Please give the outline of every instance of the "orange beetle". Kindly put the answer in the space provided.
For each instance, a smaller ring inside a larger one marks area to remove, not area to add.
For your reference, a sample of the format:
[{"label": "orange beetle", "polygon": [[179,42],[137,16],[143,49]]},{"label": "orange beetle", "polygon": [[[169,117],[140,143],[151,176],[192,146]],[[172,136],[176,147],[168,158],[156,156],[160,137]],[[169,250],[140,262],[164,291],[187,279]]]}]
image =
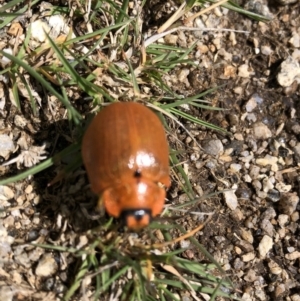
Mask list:
[{"label": "orange beetle", "polygon": [[110,216],[123,218],[127,227],[133,230],[137,230],[148,225],[152,218],[160,214],[163,208],[166,190],[170,185],[169,169],[168,146],[163,126],[157,116],[150,109],[140,104],[131,102],[113,103],[99,112],[92,121],[83,137],[82,150],[83,159],[93,192],[100,195],[98,207],[103,205]]}]

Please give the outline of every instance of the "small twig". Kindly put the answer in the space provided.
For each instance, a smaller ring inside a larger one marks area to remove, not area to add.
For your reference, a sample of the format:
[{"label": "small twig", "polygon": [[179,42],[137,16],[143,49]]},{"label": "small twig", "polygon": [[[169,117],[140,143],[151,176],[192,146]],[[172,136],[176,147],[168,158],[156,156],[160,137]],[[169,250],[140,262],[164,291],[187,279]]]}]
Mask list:
[{"label": "small twig", "polygon": [[195,291],[189,281],[180,274],[180,272],[175,269],[174,266],[169,265],[165,264],[161,264],[162,268],[168,272],[178,277],[180,281],[184,283],[188,288],[190,293],[195,300],[197,301],[201,301],[202,300],[198,298]]}]

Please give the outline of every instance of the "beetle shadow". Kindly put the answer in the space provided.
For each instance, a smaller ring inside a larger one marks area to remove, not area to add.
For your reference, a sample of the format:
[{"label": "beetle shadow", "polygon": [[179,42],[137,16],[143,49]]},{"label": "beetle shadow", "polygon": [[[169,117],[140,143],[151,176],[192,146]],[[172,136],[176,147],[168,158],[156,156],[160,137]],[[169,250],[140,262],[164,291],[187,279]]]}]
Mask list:
[{"label": "beetle shadow", "polygon": [[[102,212],[97,212],[96,209],[98,198],[91,190],[85,169],[82,163],[80,146],[74,149],[74,150],[63,156],[51,167],[40,173],[36,182],[36,187],[41,193],[43,201],[40,204],[45,213],[57,219],[62,217],[75,232],[83,232],[105,223],[108,217]],[[68,121],[60,121],[50,126],[55,133],[59,129],[64,131],[57,134],[55,150],[51,150],[51,156],[55,155],[73,144],[80,142],[84,129],[81,133],[76,133],[77,137],[73,137],[65,134],[64,129],[69,127]],[[46,207],[41,204],[46,202],[52,205]]]},{"label": "beetle shadow", "polygon": [[[48,168],[30,177],[12,184],[12,188],[16,187],[14,199],[10,200],[12,207],[17,206],[19,197],[25,198],[24,206],[18,206],[21,214],[31,212],[31,216],[28,216],[30,223],[21,237],[17,234],[17,238],[21,238],[28,242],[32,241],[37,236],[30,237],[29,232],[41,233],[52,241],[56,241],[67,228],[72,230],[77,233],[83,233],[88,230],[107,222],[108,218],[104,213],[100,215],[95,210],[98,197],[91,192],[85,170],[81,162],[81,156],[80,149],[78,146],[74,151],[67,154],[54,161],[54,164]],[[46,144],[46,155],[47,159],[57,157],[57,154],[74,144],[79,142],[84,131],[84,128],[70,128],[68,120],[62,120],[51,123],[46,122],[35,131],[30,130],[28,127],[17,129],[14,138],[16,145],[21,137],[25,137],[28,143],[28,151],[33,147],[40,147]],[[6,178],[20,174],[28,169],[21,164],[19,170],[16,163],[9,165],[5,176]],[[17,157],[23,152],[19,149],[6,160],[9,161]],[[34,118],[29,118],[28,124],[33,123]],[[40,221],[39,223],[33,223],[33,217]],[[33,188],[27,193],[29,186]],[[43,116],[38,117],[43,121]],[[74,165],[75,169],[70,168]],[[97,213],[97,219],[94,218]]]}]

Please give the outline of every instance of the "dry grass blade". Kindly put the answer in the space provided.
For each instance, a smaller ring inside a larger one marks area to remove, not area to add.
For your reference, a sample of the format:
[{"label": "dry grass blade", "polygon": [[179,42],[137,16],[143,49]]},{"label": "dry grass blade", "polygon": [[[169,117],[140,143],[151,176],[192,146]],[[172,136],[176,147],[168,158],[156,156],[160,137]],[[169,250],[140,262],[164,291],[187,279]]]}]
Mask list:
[{"label": "dry grass blade", "polygon": [[186,13],[185,6],[186,8],[186,3],[184,0],[183,3],[181,5],[173,15],[157,30],[158,34],[159,34],[163,32]]},{"label": "dry grass blade", "polygon": [[187,24],[189,24],[194,21],[193,20],[201,15],[202,15],[208,12],[225,3],[229,1],[227,0],[221,0],[212,5],[207,8],[204,9],[199,12],[188,18],[184,21]]},{"label": "dry grass blade", "polygon": [[194,299],[194,300],[199,301],[201,301],[197,296],[195,291],[189,282],[189,281],[184,278],[173,266],[161,264],[162,268],[172,274],[179,278],[181,282],[185,284],[189,290],[189,291]]},{"label": "dry grass blade", "polygon": [[195,235],[195,233],[196,233],[202,229],[203,229],[206,224],[212,219],[212,215],[208,217],[205,222],[194,229],[179,237],[171,241],[159,244],[154,244],[152,247],[159,249],[161,249],[167,246],[169,246],[176,243],[191,237]]}]

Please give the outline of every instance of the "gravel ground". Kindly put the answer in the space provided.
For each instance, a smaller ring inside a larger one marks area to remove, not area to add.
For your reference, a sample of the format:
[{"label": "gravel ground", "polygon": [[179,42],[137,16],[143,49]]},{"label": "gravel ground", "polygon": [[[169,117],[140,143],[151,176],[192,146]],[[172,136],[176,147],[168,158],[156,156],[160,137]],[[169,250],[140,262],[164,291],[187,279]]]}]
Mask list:
[{"label": "gravel ground", "polygon": [[[227,190],[221,194],[203,201],[197,208],[203,212],[215,212],[213,219],[204,229],[195,236],[217,260],[235,284],[241,300],[275,300],[300,301],[300,230],[299,226],[300,164],[300,1],[273,1],[265,2],[252,0],[241,4],[245,8],[272,18],[270,22],[265,23],[254,21],[244,16],[222,8],[218,8],[194,20],[194,26],[201,28],[231,29],[236,31],[195,31],[179,30],[164,37],[160,42],[187,48],[197,40],[196,50],[192,53],[195,67],[179,66],[170,74],[164,76],[164,80],[173,91],[184,96],[191,96],[213,87],[220,86],[217,91],[205,97],[216,107],[222,107],[222,111],[198,110],[194,107],[185,107],[186,112],[226,129],[231,135],[226,135],[183,121],[201,147],[201,149],[181,127],[170,124],[173,133],[167,133],[172,148],[180,151],[182,160],[196,195],[201,196],[217,191]],[[47,171],[15,184],[0,187],[0,227],[0,291],[1,301],[20,300],[58,300],[58,296],[65,290],[73,271],[69,266],[74,260],[69,254],[54,252],[49,253],[44,249],[27,246],[27,242],[63,244],[67,242],[78,248],[88,243],[86,237],[77,233],[90,228],[93,222],[83,220],[79,204],[86,198],[93,198],[87,184],[84,169],[80,168],[64,181],[45,189],[46,185],[58,174],[59,165]],[[24,114],[20,114],[10,101],[11,91],[5,88],[5,82],[2,77],[0,84],[0,155],[2,162],[18,158],[8,166],[0,166],[0,177],[16,174],[18,170],[33,165],[47,157],[53,148],[61,150],[73,141],[71,134],[64,131],[67,125],[64,108],[51,99],[46,104],[36,95],[44,112],[37,117],[31,117],[29,104],[24,104]],[[152,31],[170,16],[177,4],[170,1],[148,1],[143,14],[144,30]],[[15,38],[22,21],[10,24],[1,33],[1,50],[5,47],[7,36]],[[170,203],[177,204],[185,201],[186,197],[174,180],[169,195]],[[181,222],[186,229],[195,228],[199,223],[191,216]],[[202,260],[202,255],[192,248],[182,256],[195,260]]]}]

